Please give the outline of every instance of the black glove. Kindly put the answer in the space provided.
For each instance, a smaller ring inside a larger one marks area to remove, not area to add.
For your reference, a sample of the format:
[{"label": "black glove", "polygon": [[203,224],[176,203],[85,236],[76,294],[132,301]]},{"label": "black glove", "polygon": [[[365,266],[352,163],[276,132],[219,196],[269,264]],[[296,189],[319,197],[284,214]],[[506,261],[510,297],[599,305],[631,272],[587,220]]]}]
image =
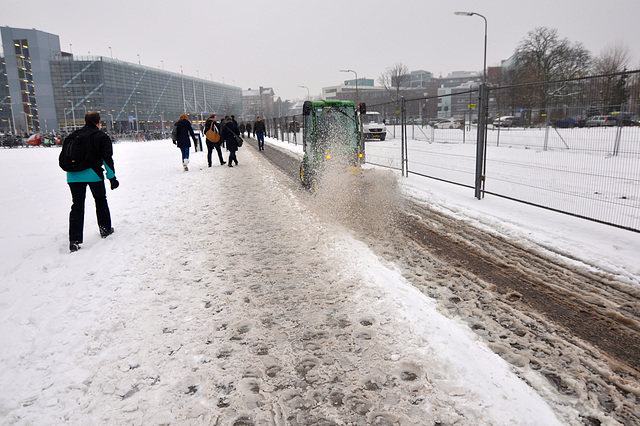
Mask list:
[{"label": "black glove", "polygon": [[117,179],[115,177],[110,179],[109,178],[110,182],[111,190],[113,190],[119,187],[119,183]]}]

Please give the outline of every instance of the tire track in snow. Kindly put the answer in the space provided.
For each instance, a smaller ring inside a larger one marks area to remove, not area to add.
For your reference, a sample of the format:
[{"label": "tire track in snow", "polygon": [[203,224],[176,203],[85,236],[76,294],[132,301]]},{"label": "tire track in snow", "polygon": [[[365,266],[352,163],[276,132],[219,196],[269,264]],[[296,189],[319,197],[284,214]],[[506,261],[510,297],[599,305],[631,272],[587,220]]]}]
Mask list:
[{"label": "tire track in snow", "polygon": [[[607,271],[600,271],[556,253],[544,254],[534,249],[523,247],[456,219],[402,199],[394,199],[395,207],[383,204],[364,193],[361,215],[354,218],[342,215],[339,220],[348,226],[380,256],[401,266],[407,279],[417,288],[440,303],[449,314],[461,318],[500,355],[514,366],[522,377],[530,383],[560,410],[565,406],[574,407],[587,424],[611,421],[627,424],[640,424],[640,372],[638,368],[640,332],[640,293],[631,285],[624,284],[630,279]],[[270,159],[295,181],[298,171],[292,165],[290,154],[277,150],[268,153]],[[382,226],[377,225],[378,219],[369,214],[394,209],[395,217]],[[387,183],[373,182],[375,189],[387,188]],[[546,389],[548,383],[555,389],[552,393]]]}]

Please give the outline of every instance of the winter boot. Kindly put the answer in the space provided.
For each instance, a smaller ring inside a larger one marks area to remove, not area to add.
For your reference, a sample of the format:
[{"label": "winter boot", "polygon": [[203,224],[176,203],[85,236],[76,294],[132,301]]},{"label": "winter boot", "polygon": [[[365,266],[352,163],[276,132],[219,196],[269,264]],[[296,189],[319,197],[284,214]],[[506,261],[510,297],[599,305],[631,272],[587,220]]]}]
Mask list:
[{"label": "winter boot", "polygon": [[106,238],[111,235],[115,232],[114,228],[110,228],[109,230],[101,228],[100,230],[101,238]]},{"label": "winter boot", "polygon": [[188,171],[188,167],[189,159],[184,159],[183,163],[183,167],[184,171]]}]

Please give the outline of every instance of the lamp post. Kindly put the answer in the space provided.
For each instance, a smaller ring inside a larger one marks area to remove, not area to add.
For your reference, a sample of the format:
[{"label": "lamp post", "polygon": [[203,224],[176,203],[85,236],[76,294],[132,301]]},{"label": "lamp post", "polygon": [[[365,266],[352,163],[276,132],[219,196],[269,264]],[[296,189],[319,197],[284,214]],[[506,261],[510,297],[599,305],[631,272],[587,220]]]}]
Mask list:
[{"label": "lamp post", "polygon": [[10,100],[9,99],[9,104],[11,112],[11,120],[13,124],[13,134],[16,135],[17,135],[14,112],[13,106],[13,102]]},{"label": "lamp post", "polygon": [[73,128],[75,131],[76,126],[75,111],[73,103],[71,100],[68,100],[68,101],[71,105],[72,108],[71,108],[73,120]]},{"label": "lamp post", "polygon": [[487,77],[486,56],[487,58],[487,20],[483,15],[473,12],[462,12],[458,11],[453,14],[460,16],[480,16],[484,21],[484,51],[483,74],[483,83],[480,88],[479,92],[478,119],[476,153],[475,191],[475,197],[479,200],[483,198],[484,194],[486,171],[486,160],[487,120],[489,109],[488,100]]},{"label": "lamp post", "polygon": [[110,45],[109,47],[111,59],[113,59],[112,47]]},{"label": "lamp post", "polygon": [[482,15],[478,13],[470,12],[457,11],[453,14],[460,16],[473,16],[475,15],[481,17],[484,21],[484,51],[483,74],[483,84],[487,84],[487,69],[486,65],[487,51],[487,18]]},{"label": "lamp post", "polygon": [[183,106],[183,110],[186,114],[186,103],[184,89],[184,79],[183,70],[182,66],[180,66],[181,80],[182,90]]},{"label": "lamp post", "polygon": [[297,86],[300,88],[304,88],[306,89],[308,94],[307,99],[308,100],[310,100],[310,95],[309,88],[306,86]]},{"label": "lamp post", "polygon": [[355,74],[356,92],[356,106],[360,105],[359,104],[358,82],[358,76],[356,71],[348,69],[349,70],[340,70],[340,72],[352,72]]}]

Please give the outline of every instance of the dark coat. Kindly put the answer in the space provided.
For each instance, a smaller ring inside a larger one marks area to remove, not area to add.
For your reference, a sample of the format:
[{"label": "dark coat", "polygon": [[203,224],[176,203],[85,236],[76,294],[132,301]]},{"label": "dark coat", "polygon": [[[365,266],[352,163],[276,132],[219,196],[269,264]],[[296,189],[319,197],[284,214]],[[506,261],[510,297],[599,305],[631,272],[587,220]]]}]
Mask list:
[{"label": "dark coat", "polygon": [[254,124],[254,133],[258,134],[259,133],[265,134],[265,126],[264,121],[256,121]]},{"label": "dark coat", "polygon": [[195,135],[193,129],[189,120],[184,119],[179,121],[174,125],[178,128],[177,141],[177,147],[190,147],[191,145],[189,138],[191,136],[195,145],[196,141]]},{"label": "dark coat", "polygon": [[241,135],[237,125],[232,121],[227,121],[223,126],[221,135],[225,142],[227,150],[233,152],[237,151],[238,147],[235,139],[233,135]]},{"label": "dark coat", "polygon": [[[220,133],[220,124],[212,119],[209,118],[205,123],[203,130],[203,132],[206,137],[206,132],[211,129],[211,128],[213,124],[213,129],[216,133]],[[222,141],[221,139],[218,143],[219,143],[223,142]]]},{"label": "dark coat", "polygon": [[115,170],[113,158],[113,151],[111,138],[104,132],[98,129],[97,125],[91,124],[87,124],[82,128],[74,132],[89,135],[90,151],[92,156],[92,160],[89,168],[78,172],[67,172],[67,182],[94,182],[104,180],[103,169],[103,165],[107,173],[107,179],[115,178]]},{"label": "dark coat", "polygon": [[246,126],[246,131],[249,133],[251,133],[252,127],[250,123],[247,123]]}]

